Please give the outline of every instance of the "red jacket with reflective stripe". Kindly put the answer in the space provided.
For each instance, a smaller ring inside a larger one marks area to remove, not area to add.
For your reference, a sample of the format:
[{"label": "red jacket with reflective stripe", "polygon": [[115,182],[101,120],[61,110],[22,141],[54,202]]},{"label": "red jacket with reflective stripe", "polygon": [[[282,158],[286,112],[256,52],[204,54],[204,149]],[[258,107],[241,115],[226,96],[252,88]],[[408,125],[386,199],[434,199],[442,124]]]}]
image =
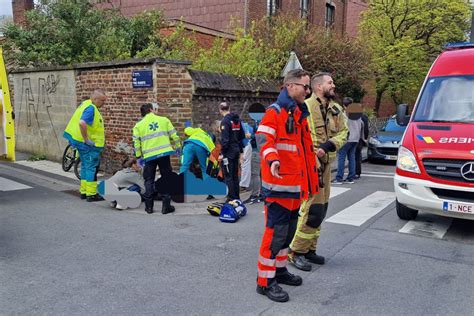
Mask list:
[{"label": "red jacket with reflective stripe", "polygon": [[[306,115],[303,114],[299,107],[295,107],[292,114],[294,119],[294,133],[288,133],[286,129],[286,123],[289,117],[289,113],[286,108],[274,104],[268,108],[257,130],[256,136],[261,156],[262,190],[263,195],[267,197],[301,199],[307,199],[309,194],[315,194],[319,191],[316,158],[310,131]],[[272,176],[270,169],[271,162],[277,160],[281,163],[279,173],[282,179],[277,178]]]}]

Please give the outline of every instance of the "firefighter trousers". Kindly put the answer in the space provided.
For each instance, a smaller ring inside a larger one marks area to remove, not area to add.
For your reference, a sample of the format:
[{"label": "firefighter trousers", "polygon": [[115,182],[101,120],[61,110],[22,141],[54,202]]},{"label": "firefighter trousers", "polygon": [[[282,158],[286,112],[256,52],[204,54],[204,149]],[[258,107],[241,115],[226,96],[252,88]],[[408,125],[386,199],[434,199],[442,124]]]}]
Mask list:
[{"label": "firefighter trousers", "polygon": [[266,198],[264,209],[265,217],[265,228],[261,244],[258,261],[258,273],[257,284],[265,287],[269,285],[271,280],[276,276],[277,272],[283,273],[286,269],[289,246],[296,230],[298,218],[298,211],[300,204],[300,200],[292,199],[270,199]]},{"label": "firefighter trousers", "polygon": [[320,187],[320,192],[315,195],[311,195],[308,200],[303,201],[300,209],[297,230],[290,246],[291,252],[298,254],[305,254],[311,251],[316,251],[317,244],[320,233],[320,226],[326,215],[327,211],[330,192],[330,186],[331,174],[330,165],[326,164],[322,175],[323,179],[324,187]]}]

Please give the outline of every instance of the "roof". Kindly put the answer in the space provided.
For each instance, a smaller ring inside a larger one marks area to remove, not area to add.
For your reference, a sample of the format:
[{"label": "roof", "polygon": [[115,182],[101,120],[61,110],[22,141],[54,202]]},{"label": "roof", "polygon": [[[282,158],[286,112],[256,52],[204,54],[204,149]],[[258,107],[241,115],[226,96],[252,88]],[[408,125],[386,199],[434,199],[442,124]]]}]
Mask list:
[{"label": "roof", "polygon": [[447,76],[460,75],[474,75],[474,48],[465,48],[461,49],[446,50],[442,53],[434,63],[429,75],[431,77]]},{"label": "roof", "polygon": [[274,80],[268,80],[256,79],[248,77],[239,77],[227,74],[208,72],[204,71],[188,70],[194,82],[196,89],[211,90],[241,91],[256,92],[279,93],[279,83]]}]

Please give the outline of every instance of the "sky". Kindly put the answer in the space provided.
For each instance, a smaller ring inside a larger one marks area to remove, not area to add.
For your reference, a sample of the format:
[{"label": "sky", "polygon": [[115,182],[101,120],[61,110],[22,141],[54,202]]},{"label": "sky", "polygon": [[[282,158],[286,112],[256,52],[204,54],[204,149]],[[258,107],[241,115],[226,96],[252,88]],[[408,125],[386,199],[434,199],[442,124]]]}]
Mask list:
[{"label": "sky", "polygon": [[0,0],[0,15],[12,15],[12,1],[10,0]]}]

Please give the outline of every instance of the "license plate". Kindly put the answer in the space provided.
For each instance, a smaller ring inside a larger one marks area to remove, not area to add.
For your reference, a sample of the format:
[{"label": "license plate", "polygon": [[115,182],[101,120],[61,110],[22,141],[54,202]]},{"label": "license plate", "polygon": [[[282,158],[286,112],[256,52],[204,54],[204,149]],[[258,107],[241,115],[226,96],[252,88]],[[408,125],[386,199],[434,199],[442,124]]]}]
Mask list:
[{"label": "license plate", "polygon": [[470,214],[474,214],[474,205],[465,204],[459,203],[443,202],[443,211],[451,212],[466,213]]},{"label": "license plate", "polygon": [[397,160],[397,156],[393,155],[386,155],[385,158],[387,160]]}]

